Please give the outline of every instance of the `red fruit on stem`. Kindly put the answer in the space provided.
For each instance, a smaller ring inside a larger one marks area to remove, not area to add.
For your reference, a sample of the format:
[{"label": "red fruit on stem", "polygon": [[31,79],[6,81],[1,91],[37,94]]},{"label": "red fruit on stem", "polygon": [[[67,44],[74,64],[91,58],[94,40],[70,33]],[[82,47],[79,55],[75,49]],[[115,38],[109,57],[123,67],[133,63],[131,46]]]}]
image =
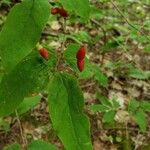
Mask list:
[{"label": "red fruit on stem", "polygon": [[61,16],[65,18],[69,16],[67,12],[64,8],[59,8],[58,12]]},{"label": "red fruit on stem", "polygon": [[86,51],[84,46],[80,47],[80,48],[77,53],[76,56],[77,59],[79,60],[83,60],[85,57]]},{"label": "red fruit on stem", "polygon": [[77,65],[80,72],[82,72],[84,68],[84,62],[85,64],[84,60],[85,59],[81,60],[77,60]]},{"label": "red fruit on stem", "polygon": [[39,50],[40,55],[45,59],[48,60],[49,56],[48,50],[44,48],[42,48],[40,49]]},{"label": "red fruit on stem", "polygon": [[59,8],[56,7],[51,9],[51,14],[53,14],[54,15],[59,13]]}]

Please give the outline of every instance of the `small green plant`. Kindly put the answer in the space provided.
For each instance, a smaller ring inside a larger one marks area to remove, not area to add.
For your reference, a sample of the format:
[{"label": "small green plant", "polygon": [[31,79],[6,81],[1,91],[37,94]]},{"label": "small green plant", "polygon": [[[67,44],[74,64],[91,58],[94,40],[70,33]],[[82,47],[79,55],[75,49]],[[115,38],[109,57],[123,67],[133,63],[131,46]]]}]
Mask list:
[{"label": "small green plant", "polygon": [[[124,111],[128,112],[128,117],[132,118],[139,127],[141,132],[145,132],[147,128],[147,112],[150,112],[150,102],[141,100],[141,101],[134,100],[130,100],[128,104],[127,105],[126,109]],[[99,93],[97,93],[97,98],[99,99],[100,103],[101,104],[95,104],[90,106],[90,110],[94,112],[101,112],[102,114],[102,122],[105,123],[113,123],[115,121],[114,119],[117,112],[117,111],[121,109],[119,102],[115,99],[109,100],[107,97],[103,96]],[[126,126],[125,124],[124,126]]]},{"label": "small green plant", "polygon": [[142,101],[132,100],[128,103],[128,111],[131,117],[133,117],[135,121],[139,126],[141,131],[144,132],[146,131],[147,127],[147,113],[145,112],[150,112],[150,102],[146,101]]},{"label": "small green plant", "polygon": [[95,112],[101,112],[103,113],[102,120],[104,123],[109,123],[114,121],[114,118],[116,114],[118,109],[119,109],[120,105],[119,104],[116,100],[115,98],[114,98],[110,100],[106,97],[101,95],[100,93],[97,93],[97,98],[99,99],[100,103],[101,104],[95,104],[91,106],[90,107],[91,110]]}]

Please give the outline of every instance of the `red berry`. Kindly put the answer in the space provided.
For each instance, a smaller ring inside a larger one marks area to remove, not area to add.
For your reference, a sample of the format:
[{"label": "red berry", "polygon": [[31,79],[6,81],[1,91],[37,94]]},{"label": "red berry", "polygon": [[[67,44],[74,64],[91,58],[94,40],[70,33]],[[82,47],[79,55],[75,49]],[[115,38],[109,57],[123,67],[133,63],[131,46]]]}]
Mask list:
[{"label": "red berry", "polygon": [[85,59],[81,60],[77,60],[77,65],[80,72],[82,72],[84,68],[84,62],[85,64],[84,60]]},{"label": "red berry", "polygon": [[64,8],[59,8],[59,10],[58,11],[61,16],[65,18],[69,16],[67,12]]},{"label": "red berry", "polygon": [[43,48],[42,48],[38,50],[40,51],[39,52],[42,57],[47,60],[48,60],[49,54],[47,49]]},{"label": "red berry", "polygon": [[76,56],[77,59],[79,60],[83,60],[85,57],[86,51],[84,46],[80,47],[80,48],[77,53]]},{"label": "red berry", "polygon": [[51,14],[53,14],[54,15],[59,13],[59,8],[56,7],[51,9]]}]

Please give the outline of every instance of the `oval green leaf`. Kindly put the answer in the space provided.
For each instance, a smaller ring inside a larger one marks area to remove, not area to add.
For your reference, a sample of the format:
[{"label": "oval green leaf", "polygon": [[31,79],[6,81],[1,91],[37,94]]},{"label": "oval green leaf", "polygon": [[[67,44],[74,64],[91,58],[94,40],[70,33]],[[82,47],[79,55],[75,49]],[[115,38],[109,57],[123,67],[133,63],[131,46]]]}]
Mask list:
[{"label": "oval green leaf", "polygon": [[23,101],[24,97],[31,96],[35,89],[37,91],[43,84],[43,83],[48,77],[48,72],[47,74],[48,68],[48,67],[40,57],[39,59],[39,54],[35,51],[34,51],[29,55],[20,63],[8,74],[4,75],[0,84],[0,117],[3,116],[7,115],[11,113],[17,108],[19,104]]},{"label": "oval green leaf", "polygon": [[60,73],[62,74],[56,73],[52,78],[49,84],[49,95],[48,99],[49,103],[49,110],[52,121],[54,128],[58,134],[59,137],[63,143],[66,149],[67,150],[92,150],[92,144],[91,146],[89,127],[89,122],[86,116],[83,112],[83,104],[84,106],[83,96],[81,91],[75,78],[71,76],[68,74]]},{"label": "oval green leaf", "polygon": [[29,145],[27,150],[57,150],[56,147],[51,144],[44,141],[38,140],[34,141],[32,141]]},{"label": "oval green leaf", "polygon": [[9,14],[6,22],[0,34],[0,56],[2,60],[2,64],[6,72],[8,72],[12,69],[26,56],[30,53],[35,46],[39,39],[43,28],[45,25],[48,19],[50,13],[49,12],[49,5],[48,0],[25,0],[21,3],[13,7]]}]

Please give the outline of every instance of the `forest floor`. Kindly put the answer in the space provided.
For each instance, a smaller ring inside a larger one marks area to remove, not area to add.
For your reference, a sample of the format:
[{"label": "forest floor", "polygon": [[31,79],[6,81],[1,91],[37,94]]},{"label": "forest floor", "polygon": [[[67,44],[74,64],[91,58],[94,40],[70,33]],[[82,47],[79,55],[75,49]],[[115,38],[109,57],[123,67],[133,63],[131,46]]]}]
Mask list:
[{"label": "forest floor", "polygon": [[[146,133],[141,133],[139,128],[135,121],[128,117],[128,112],[126,108],[127,103],[135,98],[138,101],[150,101],[150,82],[149,78],[141,78],[146,74],[145,72],[150,70],[150,53],[145,52],[145,46],[149,44],[146,36],[150,38],[150,3],[142,1],[132,2],[116,2],[117,8],[111,2],[98,2],[94,0],[92,2],[93,7],[100,11],[94,11],[92,20],[87,24],[67,22],[67,33],[80,33],[88,49],[87,55],[92,63],[96,64],[100,64],[100,70],[107,75],[108,81],[108,86],[106,87],[101,86],[98,82],[92,80],[93,78],[84,79],[80,80],[80,86],[84,94],[85,102],[85,111],[89,116],[91,124],[91,134],[94,150],[131,150],[142,150],[146,149],[150,149],[150,114],[147,112],[147,119],[148,125]],[[52,127],[48,113],[47,98],[43,97],[40,103],[31,110],[19,118],[22,126],[25,137],[22,137],[20,130],[20,125],[15,117],[10,116],[4,119],[8,124],[5,125],[5,130],[0,126],[0,150],[5,146],[14,143],[25,144],[26,138],[28,143],[33,139],[42,139],[50,142],[55,145],[61,150],[63,147],[55,132]],[[97,92],[101,93],[109,99],[116,98],[122,106],[117,112],[113,125],[109,126],[105,125],[102,121],[102,113],[98,112],[93,112],[89,110],[89,106],[100,103],[96,95]],[[43,33],[41,40],[41,43],[47,44],[54,47],[56,49],[60,49],[61,45],[60,41],[52,35],[58,35],[62,30],[62,20],[58,17],[56,21],[54,18],[50,18],[49,22]],[[5,21],[8,13],[11,7],[3,4],[0,8],[0,31]],[[132,66],[136,69],[144,71],[128,77],[128,70]],[[130,20],[131,24],[134,24],[141,32],[136,31],[126,20]],[[117,10],[118,7],[122,14]],[[77,38],[80,35],[76,34]],[[124,14],[125,18],[121,15]]]}]

